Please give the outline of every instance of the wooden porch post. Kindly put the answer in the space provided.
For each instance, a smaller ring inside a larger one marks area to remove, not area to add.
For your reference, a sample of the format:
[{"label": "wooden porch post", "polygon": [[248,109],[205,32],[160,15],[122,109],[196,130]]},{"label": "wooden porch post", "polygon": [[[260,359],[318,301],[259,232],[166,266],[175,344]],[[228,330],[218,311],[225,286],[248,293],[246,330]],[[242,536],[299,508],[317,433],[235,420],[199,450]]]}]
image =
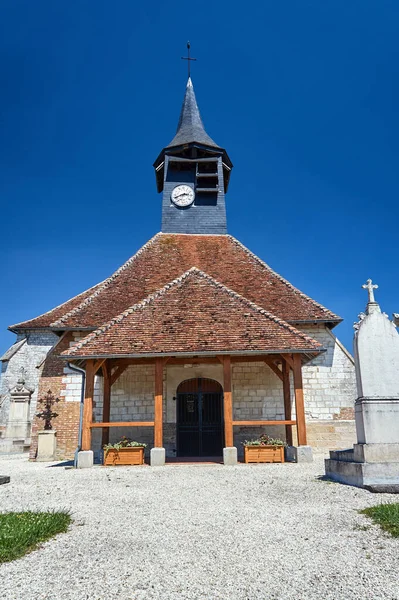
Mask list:
[{"label": "wooden porch post", "polygon": [[294,353],[293,356],[293,364],[295,397],[297,429],[298,445],[307,445],[306,425],[305,418],[304,401],[302,377],[302,367],[300,354]]},{"label": "wooden porch post", "polygon": [[224,423],[225,443],[225,447],[229,448],[233,447],[233,417],[232,396],[231,373],[231,360],[230,356],[224,356],[223,360],[224,388]]},{"label": "wooden porch post", "polygon": [[[286,360],[283,359],[282,368],[282,372],[283,392],[284,402],[285,420],[291,420],[292,416],[291,405],[290,376],[290,367]],[[293,442],[292,429],[292,425],[285,425],[286,436],[286,440],[288,445],[292,446]]]},{"label": "wooden porch post", "polygon": [[163,448],[163,368],[166,361],[162,358],[157,358],[155,362],[155,396],[154,419],[154,448]]},{"label": "wooden porch post", "polygon": [[94,364],[94,360],[86,360],[86,367],[85,392],[83,411],[82,438],[82,450],[87,451],[91,450],[91,429],[90,425],[92,424],[94,385],[95,368]]},{"label": "wooden porch post", "polygon": [[[111,390],[110,371],[108,365],[108,360],[102,365],[103,379],[103,422],[110,422],[110,400]],[[102,432],[102,446],[103,446],[109,443],[109,427],[103,427]]]}]

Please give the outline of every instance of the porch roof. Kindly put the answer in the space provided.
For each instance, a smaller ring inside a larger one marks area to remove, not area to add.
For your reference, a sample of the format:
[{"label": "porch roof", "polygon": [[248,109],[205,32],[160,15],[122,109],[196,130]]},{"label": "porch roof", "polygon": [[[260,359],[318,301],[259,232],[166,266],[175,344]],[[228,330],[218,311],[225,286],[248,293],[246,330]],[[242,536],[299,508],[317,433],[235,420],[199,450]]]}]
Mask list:
[{"label": "porch roof", "polygon": [[257,353],[262,354],[286,352],[317,353],[323,351],[321,344],[222,284],[198,269],[194,267],[141,302],[132,306],[62,353],[62,357],[72,359],[103,357],[140,357],[162,355],[215,354],[240,353],[244,354]]}]

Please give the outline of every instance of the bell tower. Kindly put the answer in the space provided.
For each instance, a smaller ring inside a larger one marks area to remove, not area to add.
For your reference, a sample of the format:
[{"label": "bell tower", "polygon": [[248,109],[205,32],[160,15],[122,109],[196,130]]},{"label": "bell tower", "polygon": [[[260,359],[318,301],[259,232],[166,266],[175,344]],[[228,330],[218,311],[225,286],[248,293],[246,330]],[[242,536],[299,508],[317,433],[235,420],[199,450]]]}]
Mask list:
[{"label": "bell tower", "polygon": [[226,151],[215,143],[206,132],[200,115],[191,78],[189,76],[176,133],[170,144],[163,149],[154,164],[158,192],[162,192],[162,233],[227,234],[225,201],[232,165]]}]

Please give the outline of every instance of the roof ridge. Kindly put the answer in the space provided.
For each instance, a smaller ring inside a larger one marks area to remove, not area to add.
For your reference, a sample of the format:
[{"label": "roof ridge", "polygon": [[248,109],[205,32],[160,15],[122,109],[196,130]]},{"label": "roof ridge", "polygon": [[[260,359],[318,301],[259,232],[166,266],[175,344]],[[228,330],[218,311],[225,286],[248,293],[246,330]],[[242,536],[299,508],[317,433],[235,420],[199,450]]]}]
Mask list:
[{"label": "roof ridge", "polygon": [[[16,327],[19,327],[25,323],[38,319],[46,315],[48,315],[60,308],[64,305],[81,296],[91,290],[97,287],[102,285],[106,280],[102,280],[104,281],[98,283],[83,291],[62,303],[47,311],[31,319],[26,320],[9,326],[8,329],[11,330]],[[43,327],[38,327],[38,329],[43,329]]]},{"label": "roof ridge", "polygon": [[230,234],[226,234],[226,237],[230,238],[234,243],[250,256],[267,269],[283,283],[295,292],[300,296],[305,299],[312,302],[325,312],[329,312],[330,313],[342,321],[341,317],[340,317],[309,296],[301,291],[273,269],[269,265],[250,250],[242,243]]},{"label": "roof ridge", "polygon": [[75,351],[82,348],[98,336],[107,331],[114,325],[120,322],[129,315],[144,308],[159,297],[168,292],[171,288],[185,280],[192,274],[196,274],[210,282],[211,284],[225,292],[277,324],[283,327],[292,333],[313,344],[316,344],[321,347],[321,344],[312,338],[278,317],[260,307],[243,296],[232,290],[206,273],[202,271],[197,267],[194,266],[155,292],[149,295],[143,300],[133,305],[88,335],[79,342],[73,345],[68,351],[71,356]]},{"label": "roof ridge", "polygon": [[59,327],[66,320],[77,313],[83,308],[92,302],[92,300],[98,296],[110,283],[114,281],[117,276],[131,265],[133,261],[139,257],[150,245],[152,245],[156,238],[162,234],[158,232],[132,256],[124,263],[109,277],[103,281],[101,286],[91,295],[86,298],[83,302],[50,325],[52,327]]}]

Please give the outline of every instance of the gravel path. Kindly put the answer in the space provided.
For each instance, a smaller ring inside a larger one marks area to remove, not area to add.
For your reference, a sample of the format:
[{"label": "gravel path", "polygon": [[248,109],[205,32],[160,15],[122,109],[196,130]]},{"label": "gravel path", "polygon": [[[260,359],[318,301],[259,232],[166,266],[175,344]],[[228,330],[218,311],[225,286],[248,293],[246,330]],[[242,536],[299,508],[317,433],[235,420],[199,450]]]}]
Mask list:
[{"label": "gravel path", "polygon": [[323,473],[322,457],[309,465],[241,465],[236,467],[177,465],[161,468],[137,467],[101,468],[80,471],[38,463],[28,463],[24,457],[0,458],[0,474],[11,474],[11,483],[0,486],[0,510],[41,510],[67,508],[72,511],[74,522],[69,532],[49,541],[40,549],[15,562],[0,565],[0,599],[5,600],[145,600],[149,599],[176,600],[196,599],[211,600],[399,600],[399,541],[384,534],[356,510],[381,502],[398,500],[393,496],[372,494],[362,490],[318,480]]}]

